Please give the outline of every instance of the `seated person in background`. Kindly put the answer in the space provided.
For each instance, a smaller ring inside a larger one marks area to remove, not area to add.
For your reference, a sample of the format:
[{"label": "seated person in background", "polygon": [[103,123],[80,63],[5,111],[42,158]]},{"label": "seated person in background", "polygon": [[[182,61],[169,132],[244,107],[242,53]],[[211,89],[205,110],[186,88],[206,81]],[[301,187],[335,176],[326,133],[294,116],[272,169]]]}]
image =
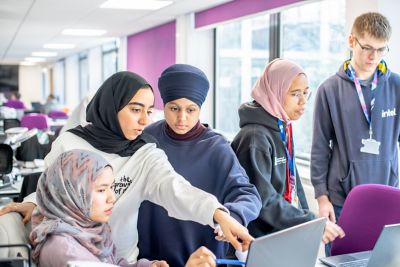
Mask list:
[{"label": "seated person in background", "polygon": [[[257,186],[262,200],[263,206],[259,217],[248,225],[249,232],[256,237],[261,236],[312,220],[317,218],[309,209],[299,175],[296,168],[294,143],[292,133],[292,121],[299,119],[304,112],[310,93],[307,77],[303,70],[296,63],[283,59],[275,59],[267,65],[262,75],[257,81],[252,91],[253,101],[242,104],[239,109],[240,125],[240,131],[233,140],[231,145],[239,160],[249,176],[251,182]],[[344,233],[341,228],[328,220],[323,237],[324,244],[338,237],[343,237]]]},{"label": "seated person in background", "polygon": [[[72,260],[102,262],[123,266],[154,267],[165,267],[169,265],[164,261],[152,261],[142,259],[132,265],[123,259],[117,259],[115,253],[115,246],[112,240],[110,227],[107,223],[111,214],[115,199],[115,195],[112,188],[114,180],[111,166],[106,160],[97,154],[84,150],[72,150],[61,154],[53,164],[41,176],[37,192],[37,205],[32,216],[32,231],[30,235],[30,240],[33,246],[33,260],[41,266],[50,267],[66,266],[67,262]],[[194,253],[186,266],[191,267],[198,266],[192,262],[201,261],[205,264],[213,259],[213,255],[203,247]]]},{"label": "seated person in background", "polygon": [[5,95],[5,94],[0,92],[0,106],[2,106],[6,101],[7,103],[7,99]]},{"label": "seated person in background", "polygon": [[11,91],[8,95],[8,100],[21,100],[21,94],[17,91]]},{"label": "seated person in background", "polygon": [[49,94],[45,103],[42,107],[42,113],[47,114],[51,111],[54,110],[58,110],[60,108],[58,102],[57,98],[53,94]]},{"label": "seated person in background", "polygon": [[[250,183],[245,171],[240,165],[230,145],[224,137],[210,129],[207,124],[203,125],[199,119],[202,104],[205,100],[209,87],[209,83],[205,74],[199,69],[190,65],[182,64],[175,64],[164,70],[159,79],[158,85],[164,104],[164,111],[165,119],[154,123],[145,128],[145,133],[153,135],[157,140],[160,148],[164,150],[173,168],[193,185],[217,197],[218,201],[224,205],[235,219],[244,225],[257,218],[261,205],[259,195],[254,185]],[[201,245],[205,246],[215,253],[218,258],[225,256],[228,248],[228,243],[216,241],[214,231],[209,227],[192,222],[179,220],[169,217],[167,211],[158,205],[145,201],[140,207],[138,219],[139,245],[139,258],[146,258],[150,255],[165,260],[173,267],[183,266],[191,253]]]}]

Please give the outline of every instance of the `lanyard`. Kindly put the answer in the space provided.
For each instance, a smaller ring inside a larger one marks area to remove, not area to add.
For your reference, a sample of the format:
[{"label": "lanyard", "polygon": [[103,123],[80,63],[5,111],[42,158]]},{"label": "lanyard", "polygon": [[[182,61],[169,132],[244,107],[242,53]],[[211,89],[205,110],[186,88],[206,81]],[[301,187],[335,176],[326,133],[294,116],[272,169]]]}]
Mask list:
[{"label": "lanyard", "polygon": [[[289,138],[289,142],[290,140],[291,142],[289,145],[286,139],[286,134],[284,129],[282,120],[280,119],[278,119],[278,125],[280,132],[280,136],[282,141],[284,145],[286,155],[288,163],[290,176],[295,177],[294,159],[294,155],[293,146],[294,148],[293,141],[293,137]],[[289,146],[290,150],[289,152],[288,146]],[[291,127],[291,125],[287,126],[290,127]]]},{"label": "lanyard", "polygon": [[372,111],[374,107],[375,99],[375,90],[377,87],[378,78],[377,77],[378,71],[375,71],[375,72],[371,85],[372,98],[371,101],[371,107],[370,114],[368,114],[368,112],[360,83],[360,82],[352,66],[349,64],[348,66],[356,88],[360,104],[363,111],[365,117],[369,126],[369,130],[370,138],[372,138]]}]

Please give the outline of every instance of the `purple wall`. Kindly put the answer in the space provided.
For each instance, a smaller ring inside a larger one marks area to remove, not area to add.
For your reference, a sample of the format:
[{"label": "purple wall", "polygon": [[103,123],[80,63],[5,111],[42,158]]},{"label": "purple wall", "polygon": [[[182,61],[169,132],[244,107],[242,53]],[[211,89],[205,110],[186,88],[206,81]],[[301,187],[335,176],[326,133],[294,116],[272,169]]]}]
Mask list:
[{"label": "purple wall", "polygon": [[155,93],[155,107],[159,109],[163,108],[162,102],[157,85],[158,79],[162,71],[169,66],[175,63],[176,58],[175,54],[176,40],[175,42],[176,25],[175,21],[169,23],[132,35],[128,37],[127,44],[127,70],[137,73],[145,78],[151,85],[154,89]]},{"label": "purple wall", "polygon": [[210,25],[244,16],[268,10],[299,2],[305,0],[235,0],[233,1],[195,14],[195,27],[197,28]]}]

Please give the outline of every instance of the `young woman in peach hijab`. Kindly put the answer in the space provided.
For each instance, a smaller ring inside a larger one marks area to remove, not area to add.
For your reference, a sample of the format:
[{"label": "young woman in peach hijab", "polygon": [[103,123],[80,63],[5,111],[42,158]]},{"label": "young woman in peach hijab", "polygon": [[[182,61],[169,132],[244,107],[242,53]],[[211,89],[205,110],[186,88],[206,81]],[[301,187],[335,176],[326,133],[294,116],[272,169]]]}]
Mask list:
[{"label": "young woman in peach hijab", "polygon": [[[263,205],[259,217],[248,225],[249,232],[256,237],[280,230],[314,219],[315,215],[309,210],[304,191],[295,164],[295,153],[291,122],[300,118],[304,112],[311,93],[306,75],[300,66],[286,59],[275,59],[267,65],[263,73],[256,83],[252,91],[253,101],[242,104],[239,109],[240,125],[240,131],[232,142],[232,146],[241,164],[245,169],[252,183],[256,185],[261,197]],[[327,242],[345,234],[337,225],[328,222],[322,241]]]}]

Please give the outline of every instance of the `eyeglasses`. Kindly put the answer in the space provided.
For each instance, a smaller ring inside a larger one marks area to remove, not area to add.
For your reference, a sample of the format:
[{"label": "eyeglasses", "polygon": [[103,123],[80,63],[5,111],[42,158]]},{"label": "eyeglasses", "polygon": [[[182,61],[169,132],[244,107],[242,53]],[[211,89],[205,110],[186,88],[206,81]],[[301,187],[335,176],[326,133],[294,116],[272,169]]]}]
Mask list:
[{"label": "eyeglasses", "polygon": [[367,46],[362,45],[356,37],[354,37],[354,38],[364,53],[368,54],[369,55],[373,53],[377,52],[378,56],[382,57],[386,55],[389,50],[389,47],[387,46],[379,48],[377,48],[377,49],[367,45]]},{"label": "eyeglasses", "polygon": [[312,95],[312,91],[310,90],[306,91],[308,92],[300,91],[296,91],[290,94],[294,99],[295,97],[298,102],[303,98],[305,101],[309,101]]}]

